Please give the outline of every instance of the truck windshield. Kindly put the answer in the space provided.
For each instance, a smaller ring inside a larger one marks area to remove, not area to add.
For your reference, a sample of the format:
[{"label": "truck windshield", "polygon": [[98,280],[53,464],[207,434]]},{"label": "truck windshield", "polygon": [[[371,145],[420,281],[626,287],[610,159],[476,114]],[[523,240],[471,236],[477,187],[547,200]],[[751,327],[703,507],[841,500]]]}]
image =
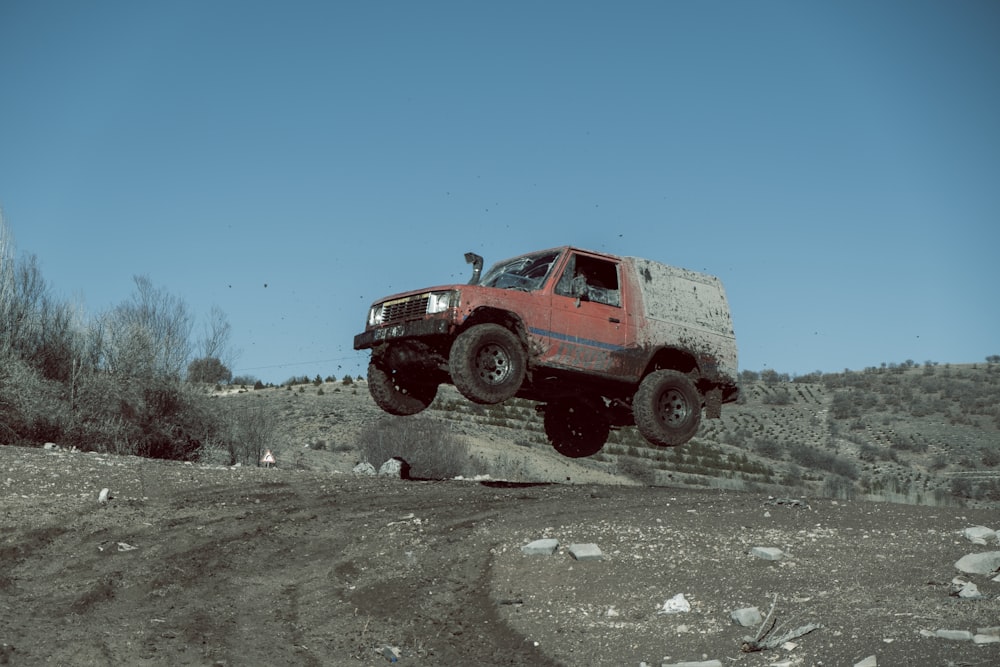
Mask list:
[{"label": "truck windshield", "polygon": [[505,289],[514,289],[526,291],[533,291],[540,288],[544,283],[559,254],[558,250],[527,255],[501,262],[491,267],[481,279],[480,284],[484,286]]}]

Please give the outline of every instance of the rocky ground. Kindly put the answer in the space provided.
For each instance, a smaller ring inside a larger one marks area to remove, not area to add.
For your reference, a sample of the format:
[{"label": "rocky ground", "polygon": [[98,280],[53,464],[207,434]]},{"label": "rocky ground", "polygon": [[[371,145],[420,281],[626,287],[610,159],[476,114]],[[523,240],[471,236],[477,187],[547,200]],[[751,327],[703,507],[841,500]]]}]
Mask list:
[{"label": "rocky ground", "polygon": [[[127,457],[0,446],[0,665],[380,665],[392,661],[415,665],[654,665],[693,662],[727,665],[855,665],[874,655],[878,665],[1000,665],[996,626],[1000,626],[1000,584],[983,575],[964,575],[979,587],[979,600],[955,597],[956,561],[967,554],[1000,550],[997,544],[975,545],[961,534],[969,525],[999,527],[996,512],[820,500],[795,505],[752,494],[591,484],[416,482],[355,476],[338,465],[267,469],[151,461]],[[780,646],[750,653],[740,648],[759,628],[737,626],[729,618],[733,610],[755,607],[766,615],[773,603],[776,627],[764,640],[815,624],[817,628]],[[544,537],[558,540],[559,548],[547,555],[527,555],[521,548]],[[569,552],[578,545],[595,545],[604,558],[578,561]],[[784,558],[769,561],[754,554],[755,546],[779,549]],[[680,594],[690,610],[661,613]],[[959,640],[933,635],[939,630],[957,631]]]}]

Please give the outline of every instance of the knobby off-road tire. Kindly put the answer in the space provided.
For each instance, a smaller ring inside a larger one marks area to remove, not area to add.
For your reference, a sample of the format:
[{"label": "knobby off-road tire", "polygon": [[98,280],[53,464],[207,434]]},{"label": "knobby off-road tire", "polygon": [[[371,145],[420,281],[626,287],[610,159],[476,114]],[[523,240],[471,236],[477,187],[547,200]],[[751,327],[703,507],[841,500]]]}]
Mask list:
[{"label": "knobby off-road tire", "polygon": [[561,402],[546,404],[544,411],[544,428],[550,442],[558,453],[569,458],[580,458],[592,456],[600,451],[606,442],[610,431],[610,426],[607,420],[595,413],[594,409],[581,402]]},{"label": "knobby off-road tire", "polygon": [[401,416],[407,416],[419,413],[430,405],[437,393],[437,384],[415,382],[411,379],[404,380],[397,374],[382,368],[374,363],[370,363],[367,374],[369,391],[374,401],[381,409],[390,414]]},{"label": "knobby off-road tire", "polygon": [[659,370],[651,373],[642,380],[633,400],[633,412],[636,424],[641,434],[652,444],[669,447],[681,445],[689,441],[696,433],[700,424],[701,410],[701,397],[692,381],[685,374],[671,370]]},{"label": "knobby off-road tire", "polygon": [[514,396],[520,388],[525,376],[527,357],[525,349],[516,335],[498,324],[482,324],[471,327],[456,338],[452,346],[449,357],[449,369],[452,381],[461,394],[471,401],[482,404],[498,404]]}]

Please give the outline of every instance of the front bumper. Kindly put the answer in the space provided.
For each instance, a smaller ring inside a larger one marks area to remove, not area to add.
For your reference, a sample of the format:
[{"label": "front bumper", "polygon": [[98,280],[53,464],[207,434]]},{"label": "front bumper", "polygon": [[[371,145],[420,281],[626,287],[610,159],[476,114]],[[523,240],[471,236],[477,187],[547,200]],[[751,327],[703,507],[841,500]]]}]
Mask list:
[{"label": "front bumper", "polygon": [[354,350],[368,349],[380,344],[394,340],[448,334],[452,325],[451,321],[440,319],[432,319],[428,320],[419,320],[387,325],[354,336]]}]

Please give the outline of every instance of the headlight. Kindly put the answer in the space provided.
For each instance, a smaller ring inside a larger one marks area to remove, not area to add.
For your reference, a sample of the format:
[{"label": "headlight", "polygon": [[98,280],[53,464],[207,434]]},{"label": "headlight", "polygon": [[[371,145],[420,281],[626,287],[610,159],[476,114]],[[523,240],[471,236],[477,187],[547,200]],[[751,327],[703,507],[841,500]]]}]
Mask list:
[{"label": "headlight", "polygon": [[383,320],[384,307],[383,304],[377,304],[372,306],[369,312],[368,319],[368,326],[376,326],[381,324]]},{"label": "headlight", "polygon": [[426,313],[431,314],[439,313],[458,306],[459,300],[459,292],[453,290],[442,292],[432,292],[428,294],[427,308]]}]

